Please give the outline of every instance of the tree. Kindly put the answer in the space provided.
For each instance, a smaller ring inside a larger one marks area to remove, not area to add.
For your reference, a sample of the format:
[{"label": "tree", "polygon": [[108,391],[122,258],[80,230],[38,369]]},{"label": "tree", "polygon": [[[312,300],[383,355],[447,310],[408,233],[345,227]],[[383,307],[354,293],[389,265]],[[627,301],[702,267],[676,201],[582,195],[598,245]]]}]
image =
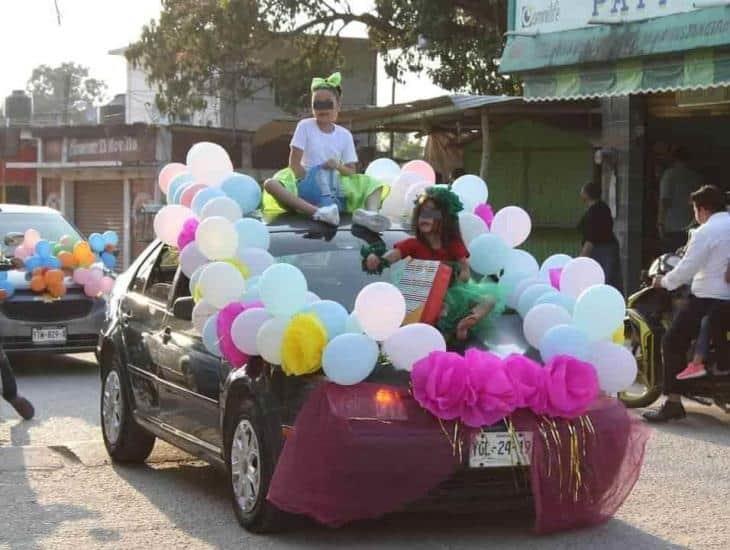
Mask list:
[{"label": "tree", "polygon": [[[400,79],[408,72],[425,70],[435,83],[450,90],[477,93],[521,93],[519,84],[497,74],[497,59],[501,52],[507,14],[506,2],[497,0],[376,0],[364,3],[356,0],[163,0],[160,19],[145,26],[140,40],[127,49],[127,59],[147,69],[149,81],[157,87],[157,104],[162,112],[172,115],[188,114],[206,106],[206,96],[216,96],[233,103],[252,94],[262,86],[275,86],[280,104],[293,110],[301,106],[301,97],[306,91],[307,77],[343,66],[336,40],[347,27],[358,23],[366,26],[372,43],[386,57],[386,68],[390,76]],[[294,40],[296,54],[272,63],[263,56],[275,41]]]},{"label": "tree", "polygon": [[84,112],[88,107],[98,105],[103,101],[107,88],[103,81],[90,77],[88,68],[68,61],[56,67],[41,65],[34,69],[28,83],[28,91],[33,96],[34,116],[62,124],[76,123],[81,124],[86,121]]}]

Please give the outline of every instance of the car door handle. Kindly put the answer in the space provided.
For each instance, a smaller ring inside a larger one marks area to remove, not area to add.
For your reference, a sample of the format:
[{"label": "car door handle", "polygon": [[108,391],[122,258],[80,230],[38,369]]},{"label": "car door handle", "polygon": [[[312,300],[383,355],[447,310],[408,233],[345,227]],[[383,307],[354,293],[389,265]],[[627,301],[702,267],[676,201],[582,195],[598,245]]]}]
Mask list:
[{"label": "car door handle", "polygon": [[165,327],[163,331],[162,338],[163,343],[167,344],[171,341],[172,337],[172,331],[170,327]]}]

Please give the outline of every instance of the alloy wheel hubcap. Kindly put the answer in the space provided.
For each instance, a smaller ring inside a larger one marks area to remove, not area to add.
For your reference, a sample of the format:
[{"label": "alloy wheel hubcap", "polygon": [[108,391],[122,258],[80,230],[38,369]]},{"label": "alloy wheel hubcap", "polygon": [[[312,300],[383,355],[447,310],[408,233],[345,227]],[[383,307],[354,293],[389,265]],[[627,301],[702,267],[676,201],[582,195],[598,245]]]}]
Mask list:
[{"label": "alloy wheel hubcap", "polygon": [[120,380],[117,371],[113,370],[107,375],[105,382],[103,392],[103,402],[102,413],[104,428],[107,438],[110,443],[115,444],[118,440],[122,421],[123,409]]},{"label": "alloy wheel hubcap", "polygon": [[244,419],[239,422],[234,433],[231,450],[231,480],[236,501],[240,509],[246,513],[250,513],[256,506],[260,490],[260,477],[261,473],[260,448],[257,435],[250,421]]}]

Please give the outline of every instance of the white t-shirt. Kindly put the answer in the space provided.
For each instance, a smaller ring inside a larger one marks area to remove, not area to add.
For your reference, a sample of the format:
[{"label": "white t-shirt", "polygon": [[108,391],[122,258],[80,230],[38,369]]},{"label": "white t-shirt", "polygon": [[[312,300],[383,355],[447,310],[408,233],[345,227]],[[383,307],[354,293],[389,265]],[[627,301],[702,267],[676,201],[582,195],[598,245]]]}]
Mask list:
[{"label": "white t-shirt", "polygon": [[303,150],[302,165],[306,170],[321,165],[331,159],[337,160],[344,164],[356,163],[358,159],[352,134],[345,128],[335,124],[333,132],[327,133],[321,131],[314,118],[309,118],[299,121],[289,146]]}]

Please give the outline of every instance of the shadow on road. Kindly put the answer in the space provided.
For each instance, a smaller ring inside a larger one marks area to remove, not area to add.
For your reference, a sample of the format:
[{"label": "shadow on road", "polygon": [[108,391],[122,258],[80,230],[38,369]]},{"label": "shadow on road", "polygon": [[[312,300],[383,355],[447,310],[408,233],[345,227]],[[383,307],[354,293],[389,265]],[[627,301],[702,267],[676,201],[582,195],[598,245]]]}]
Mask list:
[{"label": "shadow on road", "polygon": [[713,407],[714,408],[693,408],[687,410],[687,417],[682,420],[651,426],[657,430],[669,434],[680,437],[730,448],[730,416]]}]

